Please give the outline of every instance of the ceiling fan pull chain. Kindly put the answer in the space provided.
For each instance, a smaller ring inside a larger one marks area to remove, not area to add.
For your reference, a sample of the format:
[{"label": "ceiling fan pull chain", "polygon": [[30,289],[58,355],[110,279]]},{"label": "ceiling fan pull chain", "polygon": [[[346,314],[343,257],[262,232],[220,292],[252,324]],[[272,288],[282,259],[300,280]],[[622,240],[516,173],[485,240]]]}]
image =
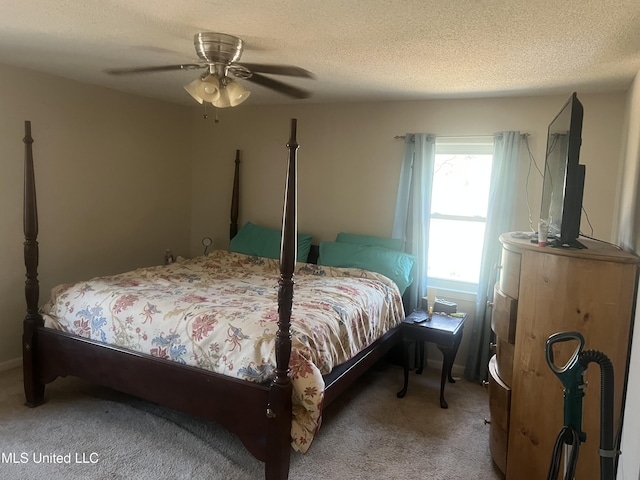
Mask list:
[{"label": "ceiling fan pull chain", "polygon": [[[203,105],[204,112],[203,117],[206,121],[209,117],[207,110],[208,107],[206,102],[204,102]],[[218,112],[219,109],[218,108],[214,106],[214,123],[219,123]]]}]

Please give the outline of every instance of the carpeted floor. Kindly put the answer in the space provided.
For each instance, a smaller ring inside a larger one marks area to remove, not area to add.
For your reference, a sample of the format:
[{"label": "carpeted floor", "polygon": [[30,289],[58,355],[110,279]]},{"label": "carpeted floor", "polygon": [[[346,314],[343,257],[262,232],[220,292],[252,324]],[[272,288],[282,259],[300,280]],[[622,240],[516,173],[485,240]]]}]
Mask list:
[{"label": "carpeted floor", "polygon": [[[34,409],[25,408],[20,368],[0,374],[0,479],[25,480],[40,478],[48,480],[95,479],[178,479],[251,480],[264,478],[263,465],[248,454],[238,439],[219,426],[72,378],[58,379],[46,389],[46,404]],[[289,479],[293,480],[406,479],[489,480],[503,478],[491,461],[488,447],[489,429],[483,420],[489,416],[487,392],[481,386],[462,380],[446,386],[446,393],[449,409],[441,409],[438,402],[439,370],[427,368],[420,377],[412,372],[407,396],[401,400],[395,397],[402,384],[402,368],[383,361],[376,365],[326,410],[321,430],[306,456],[293,452]],[[61,455],[62,463],[46,463],[51,454]]]}]

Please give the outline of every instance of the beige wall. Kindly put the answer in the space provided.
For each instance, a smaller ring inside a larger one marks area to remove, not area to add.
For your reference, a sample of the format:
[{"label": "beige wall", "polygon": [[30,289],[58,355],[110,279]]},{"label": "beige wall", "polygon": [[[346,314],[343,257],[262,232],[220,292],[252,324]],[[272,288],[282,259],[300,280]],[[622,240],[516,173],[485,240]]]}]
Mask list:
[{"label": "beige wall", "polygon": [[[519,130],[530,134],[529,142],[539,167],[543,168],[547,126],[567,98],[569,94],[565,96],[385,103],[283,106],[246,106],[222,113],[219,124],[209,120],[196,121],[201,140],[200,153],[194,162],[193,183],[192,253],[200,252],[200,238],[205,235],[213,236],[218,247],[227,247],[228,210],[235,149],[242,150],[241,221],[250,220],[273,227],[279,226],[281,211],[290,117],[298,117],[299,169],[299,229],[314,234],[314,242],[333,239],[339,231],[390,235],[404,141],[393,138],[408,132],[430,132],[442,135],[489,134],[502,130]],[[598,239],[612,240],[612,217],[615,201],[626,95],[622,93],[579,96],[585,108],[581,161],[587,165],[587,174],[584,204]],[[530,229],[526,195],[529,158],[523,147],[518,186],[520,193],[514,227],[520,230]],[[528,186],[533,224],[537,225],[542,185],[540,176],[532,166]],[[583,231],[590,232],[583,216]]]},{"label": "beige wall", "polygon": [[140,98],[24,70],[0,66],[0,159],[2,171],[0,178],[0,250],[2,258],[0,276],[0,367],[13,365],[21,354],[20,337],[25,308],[22,219],[22,199],[24,144],[24,120],[31,120],[39,206],[41,302],[46,300],[50,289],[54,284],[122,271],[161,262],[165,248],[172,248],[177,253],[187,254],[189,250],[191,146],[190,138],[192,117],[188,108]]},{"label": "beige wall", "polygon": [[[529,144],[540,169],[544,168],[547,127],[569,96],[569,92],[562,96],[323,105],[261,106],[244,105],[240,108],[220,112],[220,123],[201,119],[201,111],[194,112],[198,143],[193,173],[192,255],[203,252],[200,241],[203,236],[212,236],[216,248],[227,248],[231,185],[236,148],[242,151],[241,178],[241,224],[249,220],[274,228],[280,226],[290,118],[298,118],[299,168],[299,199],[298,208],[299,230],[313,234],[313,243],[332,239],[341,231],[390,236],[392,227],[398,180],[404,142],[393,137],[408,132],[428,132],[440,135],[489,135],[500,130],[518,130],[529,135]],[[585,108],[581,160],[587,167],[584,203],[596,237],[611,242],[625,104],[625,94],[621,92],[601,95],[578,95]],[[542,187],[541,177],[533,165],[529,176],[529,157],[523,144],[520,166],[514,230],[530,230],[527,191],[533,225],[537,225]],[[448,294],[446,298],[458,301],[460,308],[472,312],[475,304],[469,298]],[[469,336],[465,335],[456,363],[464,364]],[[583,217],[583,232],[591,233]],[[466,328],[471,329],[472,317]]]},{"label": "beige wall", "polygon": [[[628,94],[624,149],[624,164],[620,174],[620,195],[616,229],[618,233],[618,242],[629,250],[640,253],[640,220],[638,216],[640,212],[638,184],[640,180],[640,72],[637,76]],[[640,459],[637,454],[640,447],[640,413],[637,407],[637,400],[640,395],[640,332],[638,316],[638,310],[636,310],[635,326],[632,342],[633,347],[630,358],[629,376],[621,446],[622,453],[618,470],[618,480],[635,480],[640,479]]]}]

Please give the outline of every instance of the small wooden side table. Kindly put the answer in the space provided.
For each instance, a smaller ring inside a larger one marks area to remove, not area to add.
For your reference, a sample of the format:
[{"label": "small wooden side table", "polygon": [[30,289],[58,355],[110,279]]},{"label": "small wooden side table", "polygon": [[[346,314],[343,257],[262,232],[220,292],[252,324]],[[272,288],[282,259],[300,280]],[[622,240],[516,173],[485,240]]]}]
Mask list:
[{"label": "small wooden side table", "polygon": [[444,358],[441,377],[440,400],[441,408],[449,408],[444,396],[444,389],[447,378],[450,383],[456,383],[451,374],[452,366],[462,338],[463,327],[468,315],[464,313],[459,313],[454,316],[434,313],[429,321],[427,311],[416,310],[404,319],[401,326],[403,337],[403,350],[404,384],[402,390],[397,393],[398,398],[404,397],[407,391],[409,375],[409,345],[413,342],[420,342],[420,352],[416,373],[421,374],[424,361],[424,342],[434,342],[442,353]]}]

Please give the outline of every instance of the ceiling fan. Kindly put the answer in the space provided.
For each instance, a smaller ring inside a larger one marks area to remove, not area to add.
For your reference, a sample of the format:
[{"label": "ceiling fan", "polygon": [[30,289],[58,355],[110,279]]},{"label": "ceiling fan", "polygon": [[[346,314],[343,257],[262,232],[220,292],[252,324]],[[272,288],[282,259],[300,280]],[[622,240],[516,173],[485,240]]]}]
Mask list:
[{"label": "ceiling fan", "polygon": [[183,87],[198,103],[209,102],[219,108],[223,108],[237,106],[248,98],[251,93],[242,86],[229,75],[257,84],[293,98],[302,99],[310,97],[310,92],[268,77],[262,74],[282,75],[295,77],[314,78],[313,74],[302,68],[294,66],[245,63],[238,63],[244,48],[244,40],[231,35],[213,32],[202,32],[194,35],[194,44],[196,52],[201,62],[197,63],[106,70],[107,74],[118,75],[161,72],[179,70],[205,70],[200,77]]}]

